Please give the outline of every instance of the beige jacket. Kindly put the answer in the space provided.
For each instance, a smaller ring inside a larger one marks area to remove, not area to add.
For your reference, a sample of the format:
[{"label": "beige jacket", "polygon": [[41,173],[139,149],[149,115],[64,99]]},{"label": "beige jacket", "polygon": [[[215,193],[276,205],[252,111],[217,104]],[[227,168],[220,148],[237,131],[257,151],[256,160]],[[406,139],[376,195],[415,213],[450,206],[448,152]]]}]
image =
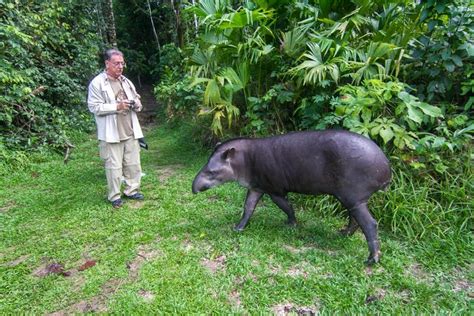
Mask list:
[{"label": "beige jacket", "polygon": [[[98,139],[110,143],[116,143],[120,142],[117,125],[117,104],[114,93],[106,73],[104,72],[96,76],[89,84],[87,101],[89,110],[94,114],[96,122]],[[127,96],[135,101],[138,106],[137,110],[131,111],[132,125],[135,139],[144,138],[136,112],[142,111],[142,105],[140,101],[140,97],[136,91],[135,87],[131,81],[124,76],[120,76],[120,80],[122,80],[124,90]]]}]

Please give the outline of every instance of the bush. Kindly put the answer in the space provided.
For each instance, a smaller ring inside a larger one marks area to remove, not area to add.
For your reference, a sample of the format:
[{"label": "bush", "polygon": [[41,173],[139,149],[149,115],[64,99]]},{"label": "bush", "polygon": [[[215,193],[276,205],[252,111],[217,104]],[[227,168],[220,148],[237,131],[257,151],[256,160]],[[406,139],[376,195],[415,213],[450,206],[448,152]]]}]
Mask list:
[{"label": "bush", "polygon": [[201,21],[200,37],[189,56],[189,72],[194,76],[194,85],[201,86],[204,91],[199,113],[212,117],[210,128],[218,136],[237,126],[240,133],[251,135],[277,134],[292,130],[332,128],[345,128],[372,138],[390,152],[394,151],[414,168],[443,173],[453,166],[447,157],[465,152],[472,139],[474,124],[471,111],[472,99],[467,96],[474,88],[471,77],[474,52],[473,31],[473,8],[465,1],[431,0],[417,3],[410,1],[364,1],[346,1],[344,5],[328,2],[313,4],[291,1],[246,3],[238,5],[230,1],[200,1],[191,10]]},{"label": "bush", "polygon": [[155,86],[154,91],[156,99],[163,104],[168,119],[172,120],[176,118],[180,118],[191,115],[196,112],[201,101],[203,92],[199,86],[191,86],[192,81],[192,77],[185,73],[185,63],[184,56],[181,50],[173,44],[163,45],[160,55],[160,61],[158,66],[154,73],[159,75],[161,79],[159,84]]},{"label": "bush", "polygon": [[422,4],[420,18],[422,33],[416,40],[411,41],[409,46],[410,58],[404,68],[404,76],[406,81],[414,87],[420,99],[435,103],[445,101],[457,103],[461,106],[466,103],[467,98],[460,95],[461,86],[466,86],[472,79],[472,65],[474,61],[474,13],[472,4],[465,0],[448,1],[444,0],[429,0]]},{"label": "bush", "polygon": [[0,134],[3,148],[14,152],[21,150],[33,150],[46,146],[61,151],[70,144],[68,134],[70,130],[91,131],[92,119],[90,115],[86,116],[87,110],[85,103],[85,86],[97,67],[94,62],[99,40],[94,33],[94,25],[90,23],[89,16],[92,9],[88,4],[58,2],[31,1],[20,6],[13,3],[0,3],[1,18],[0,27],[1,48],[0,53],[0,87],[4,92],[0,97]]}]

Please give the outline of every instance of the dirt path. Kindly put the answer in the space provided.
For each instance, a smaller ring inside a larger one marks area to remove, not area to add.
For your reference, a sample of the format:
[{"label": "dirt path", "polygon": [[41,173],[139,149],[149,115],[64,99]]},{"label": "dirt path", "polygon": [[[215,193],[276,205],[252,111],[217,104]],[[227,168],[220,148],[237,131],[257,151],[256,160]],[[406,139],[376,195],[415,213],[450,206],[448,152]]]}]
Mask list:
[{"label": "dirt path", "polygon": [[153,86],[150,84],[143,84],[140,86],[137,85],[137,91],[141,96],[141,100],[143,105],[143,109],[138,115],[141,125],[148,125],[154,123],[156,119],[156,115],[159,107],[159,105],[156,100],[153,93]]}]

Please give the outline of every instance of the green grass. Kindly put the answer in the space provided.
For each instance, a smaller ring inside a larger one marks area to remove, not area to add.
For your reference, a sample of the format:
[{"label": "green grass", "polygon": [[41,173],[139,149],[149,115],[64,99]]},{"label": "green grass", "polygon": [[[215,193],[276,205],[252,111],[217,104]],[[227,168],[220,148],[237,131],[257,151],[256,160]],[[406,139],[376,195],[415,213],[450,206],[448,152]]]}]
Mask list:
[{"label": "green grass", "polygon": [[[284,214],[265,197],[259,205],[246,230],[239,234],[231,228],[239,220],[246,191],[236,184],[228,184],[194,196],[191,192],[191,181],[207,158],[207,153],[189,140],[187,128],[171,128],[167,125],[150,128],[146,133],[151,150],[142,152],[144,202],[128,201],[121,210],[114,211],[106,201],[105,177],[94,136],[79,140],[68,164],[64,165],[61,157],[39,157],[32,167],[1,177],[0,185],[0,314],[28,313],[41,314],[54,312],[79,313],[92,311],[130,314],[222,314],[301,313],[308,312],[358,314],[452,313],[469,314],[473,312],[472,236],[458,219],[467,217],[465,225],[472,224],[472,186],[462,179],[448,185],[440,193],[438,188],[422,187],[398,172],[389,191],[374,196],[371,206],[381,223],[380,235],[383,254],[381,263],[368,269],[363,263],[368,254],[365,240],[360,232],[351,237],[340,237],[336,231],[347,222],[339,205],[332,197],[305,198],[291,194],[299,222],[296,228],[286,227]],[[53,262],[61,264],[70,276],[55,274],[38,277],[38,271]],[[439,215],[431,227],[428,220],[415,214],[446,210],[448,214]],[[96,260],[96,265],[83,271],[76,270],[87,260]],[[448,220],[454,220],[459,229],[449,227]]]}]

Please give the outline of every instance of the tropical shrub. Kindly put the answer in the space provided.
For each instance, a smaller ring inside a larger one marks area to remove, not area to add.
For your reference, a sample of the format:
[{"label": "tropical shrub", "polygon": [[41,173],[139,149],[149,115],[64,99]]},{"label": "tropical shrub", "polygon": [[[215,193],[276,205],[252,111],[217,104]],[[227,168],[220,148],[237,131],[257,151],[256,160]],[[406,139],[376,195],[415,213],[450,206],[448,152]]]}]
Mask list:
[{"label": "tropical shrub", "polygon": [[437,102],[444,101],[453,102],[463,105],[466,101],[459,92],[462,86],[467,86],[472,79],[472,65],[474,61],[474,13],[472,1],[464,0],[430,0],[422,2],[419,20],[421,34],[414,40],[409,43],[410,59],[405,62],[404,75],[406,81],[415,88],[419,97],[428,102]]},{"label": "tropical shrub", "polygon": [[182,118],[196,111],[203,94],[202,89],[198,86],[191,86],[192,80],[191,76],[184,71],[185,60],[183,52],[173,44],[166,44],[160,52],[158,67],[152,72],[161,78],[159,84],[155,86],[154,91],[156,98],[164,106],[167,117],[171,120],[178,118]]},{"label": "tropical shrub", "polygon": [[[216,134],[222,134],[233,127],[238,126],[237,133],[260,135],[285,132],[289,130],[343,127],[371,137],[390,151],[394,150],[415,168],[424,168],[436,164],[435,171],[444,172],[447,166],[441,163],[444,155],[465,150],[472,136],[473,121],[469,111],[473,102],[469,95],[472,89],[471,36],[473,7],[460,0],[453,5],[445,1],[430,1],[417,3],[412,1],[314,1],[248,1],[202,0],[190,9],[201,21],[200,35],[189,57],[189,71],[194,79],[193,86],[201,86],[204,92],[200,114],[213,116],[210,128]],[[428,85],[440,87],[436,82],[450,79],[449,93],[426,93]],[[433,44],[449,34],[449,42],[441,45],[420,45],[427,37]],[[439,54],[444,54],[444,61],[430,64]],[[429,59],[420,64],[420,57],[428,55]],[[446,79],[440,67],[450,72]],[[457,28],[461,34],[452,35]],[[449,13],[455,4],[458,8]]]},{"label": "tropical shrub", "polygon": [[[284,123],[297,128],[299,124],[293,120],[294,110],[302,105],[308,110],[308,103],[300,104],[301,100],[306,100],[329,90],[335,91],[340,84],[351,83],[359,84],[366,79],[389,79],[400,72],[400,61],[404,53],[403,48],[414,33],[415,8],[406,4],[401,7],[389,3],[387,9],[375,0],[358,7],[357,1],[334,4],[322,0],[316,5],[295,1],[242,1],[233,7],[231,1],[201,1],[192,10],[203,20],[202,35],[195,50],[190,58],[192,71],[197,83],[206,83],[204,106],[211,109],[204,113],[213,113],[215,121],[226,117],[230,122],[237,113],[246,118],[254,118],[253,113],[246,115],[249,105],[249,98],[261,98],[273,87],[283,87],[296,96],[284,106],[287,119]],[[269,107],[265,110],[275,117],[282,115],[282,108]],[[249,124],[259,126],[259,118],[249,120]],[[214,132],[221,132],[220,124],[214,123]]]},{"label": "tropical shrub", "polygon": [[[29,150],[46,146],[60,150],[71,145],[68,135],[70,131],[90,130],[92,120],[90,115],[85,115],[87,109],[85,102],[86,84],[97,67],[95,55],[98,49],[98,41],[93,31],[94,27],[88,17],[92,10],[89,4],[76,2],[48,1],[20,1],[0,2],[0,86],[3,92],[0,96],[0,133],[3,149],[8,150]],[[10,155],[13,157],[22,155]]]}]

